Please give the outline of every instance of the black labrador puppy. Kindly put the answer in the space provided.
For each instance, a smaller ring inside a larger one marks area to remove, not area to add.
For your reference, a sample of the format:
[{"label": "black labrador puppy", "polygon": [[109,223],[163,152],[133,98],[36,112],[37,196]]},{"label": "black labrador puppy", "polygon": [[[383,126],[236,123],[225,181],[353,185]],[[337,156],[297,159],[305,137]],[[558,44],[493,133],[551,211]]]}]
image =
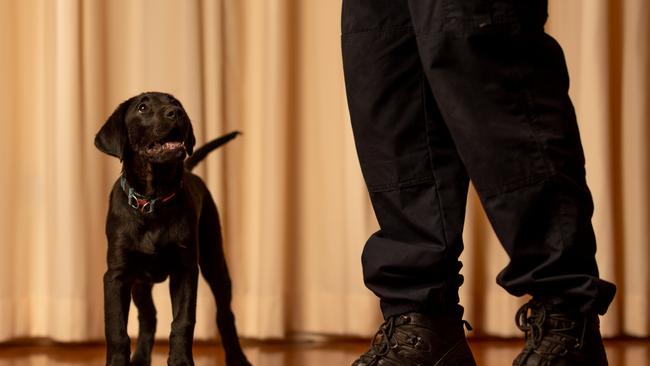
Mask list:
[{"label": "black labrador puppy", "polygon": [[[217,304],[217,325],[221,335],[228,365],[250,365],[240,347],[231,306],[231,283],[223,251],[218,211],[204,182],[189,171],[211,151],[235,137],[239,132],[234,132],[210,142],[193,153],[195,141],[190,120],[179,101],[169,94],[148,91],[121,103],[96,135],[95,146],[103,152],[119,158],[123,163],[122,175],[115,183],[111,192],[106,227],[108,242],[107,260],[108,268],[104,276],[105,330],[107,345],[107,365],[150,365],[156,322],[156,312],[152,298],[152,285],[169,277],[173,315],[168,365],[193,365],[192,346],[195,318],[199,266],[213,293]],[[130,341],[126,331],[127,316],[131,297],[138,309],[139,331],[135,353],[130,360]]]}]

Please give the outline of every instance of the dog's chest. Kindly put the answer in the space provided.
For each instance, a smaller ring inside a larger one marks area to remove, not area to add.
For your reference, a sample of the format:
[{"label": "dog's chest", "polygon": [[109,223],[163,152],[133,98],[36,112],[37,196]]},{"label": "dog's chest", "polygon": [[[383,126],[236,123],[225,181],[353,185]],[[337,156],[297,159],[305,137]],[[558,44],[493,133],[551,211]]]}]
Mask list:
[{"label": "dog's chest", "polygon": [[148,223],[144,222],[137,226],[132,239],[132,249],[139,252],[152,255],[163,251],[167,251],[182,248],[187,248],[192,241],[192,235],[191,224],[185,220],[180,219],[175,221],[171,220],[164,222]]},{"label": "dog's chest", "polygon": [[184,267],[186,262],[193,257],[191,254],[193,246],[189,245],[189,236],[183,234],[171,227],[152,230],[151,229],[142,231],[139,236],[134,242],[134,246],[129,259],[131,270],[135,277],[145,281],[160,282],[167,278],[168,274],[176,268]]},{"label": "dog's chest", "polygon": [[162,249],[174,244],[170,242],[169,236],[164,230],[158,229],[160,230],[145,230],[136,240],[136,246],[138,251],[147,254],[155,254],[157,248]]},{"label": "dog's chest", "polygon": [[155,254],[145,254],[141,252],[133,253],[130,257],[132,264],[129,271],[134,278],[147,282],[161,282],[166,279],[174,265],[173,261],[174,255],[160,251]]}]

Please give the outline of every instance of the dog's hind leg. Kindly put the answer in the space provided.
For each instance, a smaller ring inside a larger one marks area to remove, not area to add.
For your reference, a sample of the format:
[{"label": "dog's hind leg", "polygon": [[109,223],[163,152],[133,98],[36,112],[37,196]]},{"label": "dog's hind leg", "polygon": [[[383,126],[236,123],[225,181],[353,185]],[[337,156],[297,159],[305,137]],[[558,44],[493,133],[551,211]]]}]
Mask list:
[{"label": "dog's hind leg", "polygon": [[231,366],[251,366],[241,348],[236,329],[234,315],[231,308],[232,286],[223,250],[221,232],[218,213],[215,204],[209,196],[204,202],[203,211],[200,218],[199,259],[201,273],[208,283],[214,296],[217,307],[216,319],[226,356],[226,365]]},{"label": "dog's hind leg", "polygon": [[157,320],[156,319],[156,310],[153,302],[152,293],[152,284],[146,283],[135,283],[132,289],[132,297],[138,311],[139,329],[136,349],[131,360],[131,365],[142,365],[147,366],[151,365],[151,353],[154,341]]}]

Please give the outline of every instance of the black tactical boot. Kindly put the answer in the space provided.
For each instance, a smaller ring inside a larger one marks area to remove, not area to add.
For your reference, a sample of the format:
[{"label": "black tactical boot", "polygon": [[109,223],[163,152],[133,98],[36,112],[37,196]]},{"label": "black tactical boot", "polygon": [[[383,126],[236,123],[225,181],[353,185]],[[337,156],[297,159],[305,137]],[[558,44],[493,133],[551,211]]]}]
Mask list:
[{"label": "black tactical boot", "polygon": [[597,314],[586,315],[577,313],[571,314],[561,311],[552,305],[534,300],[532,300],[520,308],[516,316],[516,323],[519,329],[525,332],[525,347],[513,362],[513,366],[607,366],[608,362],[599,329],[599,320]]},{"label": "black tactical boot", "polygon": [[373,339],[370,350],[354,362],[352,366],[476,366],[475,362],[466,340],[463,325],[471,329],[467,323],[459,319],[438,317],[435,318],[421,313],[409,313],[388,318],[380,328]]}]

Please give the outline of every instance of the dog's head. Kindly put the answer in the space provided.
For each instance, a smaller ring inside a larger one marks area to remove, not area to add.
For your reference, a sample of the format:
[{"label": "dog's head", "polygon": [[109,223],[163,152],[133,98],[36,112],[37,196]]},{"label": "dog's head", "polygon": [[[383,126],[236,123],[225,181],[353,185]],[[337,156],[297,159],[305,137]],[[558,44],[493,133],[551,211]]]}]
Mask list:
[{"label": "dog's head", "polygon": [[152,163],[164,163],[184,159],[186,155],[192,155],[195,139],[190,120],[187,114],[178,100],[169,94],[156,92],[147,92],[131,98],[125,102],[121,103],[101,128],[95,138],[95,145],[100,151],[123,160],[127,154],[136,154]]}]

